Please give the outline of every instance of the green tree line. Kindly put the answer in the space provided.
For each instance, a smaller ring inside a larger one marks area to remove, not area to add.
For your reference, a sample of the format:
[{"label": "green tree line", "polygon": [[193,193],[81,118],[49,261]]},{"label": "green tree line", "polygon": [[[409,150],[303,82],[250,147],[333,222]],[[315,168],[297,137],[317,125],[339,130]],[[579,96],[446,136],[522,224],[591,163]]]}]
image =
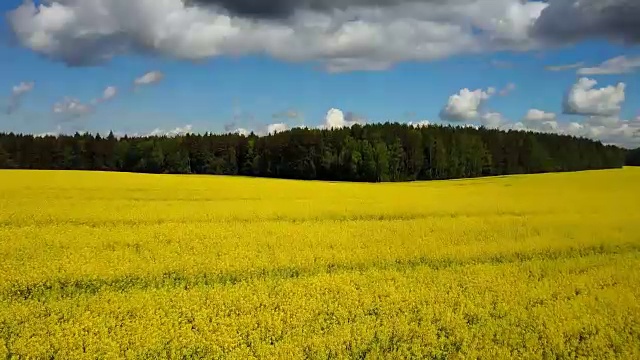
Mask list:
[{"label": "green tree line", "polygon": [[624,166],[627,151],[592,140],[561,135],[519,131],[505,131],[447,126],[412,127],[405,124],[384,123],[329,130],[297,128],[268,136],[228,134],[190,134],[179,136],[115,137],[112,132],[107,136],[84,134],[39,137],[9,133],[0,133],[0,168],[93,170],[156,173],[239,175],[298,179],[380,182],[462,178],[498,175],[571,171],[594,169],[617,168]]},{"label": "green tree line", "polygon": [[640,166],[640,148],[637,149],[629,151],[627,155],[626,164],[630,166]]}]

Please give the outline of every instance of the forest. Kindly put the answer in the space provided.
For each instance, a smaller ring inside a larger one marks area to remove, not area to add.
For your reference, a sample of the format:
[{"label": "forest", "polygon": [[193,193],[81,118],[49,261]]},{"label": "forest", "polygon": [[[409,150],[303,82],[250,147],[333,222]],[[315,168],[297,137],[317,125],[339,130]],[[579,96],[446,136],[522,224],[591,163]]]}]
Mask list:
[{"label": "forest", "polygon": [[627,155],[626,164],[626,165],[633,166],[640,166],[640,148],[637,148],[637,149],[629,151]]},{"label": "forest", "polygon": [[417,127],[396,123],[384,123],[329,130],[298,128],[266,136],[210,133],[174,136],[116,137],[112,132],[105,136],[87,133],[81,134],[37,137],[32,135],[0,133],[0,169],[59,169],[113,171],[151,173],[237,175],[294,179],[374,182],[448,179],[515,174],[574,171],[595,169],[618,168],[638,160],[638,151],[632,152],[588,139],[554,134],[520,131],[502,131],[493,129],[435,125]]}]

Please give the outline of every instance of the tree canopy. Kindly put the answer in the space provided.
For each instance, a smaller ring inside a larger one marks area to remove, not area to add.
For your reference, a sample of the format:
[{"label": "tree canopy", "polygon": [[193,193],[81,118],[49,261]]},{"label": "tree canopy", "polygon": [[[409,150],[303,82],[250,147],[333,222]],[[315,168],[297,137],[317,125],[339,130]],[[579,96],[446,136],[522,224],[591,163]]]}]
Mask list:
[{"label": "tree canopy", "polygon": [[267,136],[228,134],[190,134],[179,136],[116,137],[111,133],[105,137],[98,134],[83,134],[36,137],[32,135],[0,133],[0,168],[93,170],[156,173],[238,175],[295,179],[382,182],[461,178],[513,174],[573,171],[622,167],[625,163],[626,150],[588,139],[554,134],[444,126],[413,127],[405,124],[385,123],[330,130],[297,128]]},{"label": "tree canopy", "polygon": [[634,150],[630,150],[627,155],[626,164],[630,166],[640,166],[640,148],[638,148]]}]

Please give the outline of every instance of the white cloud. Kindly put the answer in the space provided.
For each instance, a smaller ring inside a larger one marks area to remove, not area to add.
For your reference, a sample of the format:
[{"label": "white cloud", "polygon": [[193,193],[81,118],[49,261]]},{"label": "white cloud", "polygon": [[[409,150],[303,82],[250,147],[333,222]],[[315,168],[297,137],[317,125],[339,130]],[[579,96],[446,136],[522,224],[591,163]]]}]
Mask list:
[{"label": "white cloud", "polygon": [[361,118],[352,113],[348,113],[346,118],[344,114],[340,109],[332,108],[327,112],[323,126],[322,124],[319,128],[328,129],[337,129],[346,127],[350,127],[356,124],[363,124],[365,120]]},{"label": "white cloud", "polygon": [[525,125],[521,122],[516,122],[514,123],[508,123],[503,126],[502,129],[505,130],[525,131],[528,130]]},{"label": "white cloud", "polygon": [[516,90],[516,84],[512,83],[508,83],[499,93],[500,96],[506,96]]},{"label": "white cloud", "polygon": [[62,100],[55,103],[52,107],[52,112],[59,117],[59,120],[66,121],[76,120],[77,119],[90,114],[94,112],[99,104],[103,103],[112,99],[117,95],[118,91],[115,86],[108,86],[103,91],[101,96],[92,100],[88,103],[85,103],[75,97],[67,96]]},{"label": "white cloud", "polygon": [[572,122],[568,124],[565,130],[566,133],[571,135],[576,134],[581,134],[583,131],[584,127],[585,126],[577,122]]},{"label": "white cloud", "polygon": [[152,54],[188,60],[200,60],[224,55],[265,54],[286,61],[320,61],[327,70],[335,72],[357,70],[380,70],[402,61],[428,61],[460,54],[499,50],[525,50],[538,46],[537,41],[529,36],[529,30],[547,4],[540,2],[523,3],[519,0],[462,0],[454,2],[436,1],[396,1],[387,3],[361,2],[362,6],[343,6],[327,11],[301,7],[289,18],[278,21],[229,12],[218,6],[204,6],[179,0],[72,0],[42,1],[25,0],[23,4],[8,13],[8,22],[20,43],[36,52],[71,65],[84,65],[105,62],[116,56],[128,53]]},{"label": "white cloud", "polygon": [[95,105],[113,99],[117,94],[117,88],[114,86],[107,86],[109,87],[105,88],[101,97],[96,99],[92,100],[92,104]]},{"label": "white cloud", "polygon": [[[365,124],[366,120],[362,117],[352,112],[343,113],[341,110],[333,108],[328,111],[323,123],[314,128],[323,129],[337,129],[345,127],[350,127],[356,124]],[[294,128],[309,129],[313,128],[303,124],[299,124],[291,126],[284,122],[280,122],[267,125],[266,127],[255,132],[256,134],[261,135],[272,134],[289,130]],[[231,132],[240,134],[249,135],[252,129],[237,128]],[[281,118],[283,117],[294,118],[293,113],[289,114],[274,114],[273,118]],[[425,126],[429,123],[426,120],[414,125]],[[224,131],[230,131],[230,127],[226,127]]]},{"label": "white cloud", "polygon": [[486,100],[488,100],[495,92],[495,88],[490,87],[486,91],[479,89],[472,91],[466,88],[460,90],[460,92],[449,97],[447,104],[440,112],[440,116],[443,120],[456,121],[469,121],[477,119],[479,116],[479,110]]},{"label": "white cloud", "polygon": [[[550,44],[570,44],[586,38],[606,38],[633,44],[640,42],[640,31],[636,25],[640,14],[640,7],[635,0],[565,0],[543,1],[505,0],[467,0],[429,1],[407,0],[382,1],[377,0],[340,1],[336,0],[290,1],[171,0],[25,0],[16,9],[8,13],[8,24],[22,45],[48,57],[74,65],[84,65],[109,61],[115,56],[129,53],[150,54],[189,60],[199,60],[225,55],[264,54],[286,61],[319,61],[328,71],[382,70],[402,61],[428,61],[460,54],[512,50],[538,49]],[[564,66],[551,66],[549,70],[560,71]]]},{"label": "white cloud", "polygon": [[62,101],[55,103],[52,108],[52,112],[60,116],[65,120],[74,119],[90,114],[93,110],[93,107],[87,104],[82,103],[81,101],[75,98],[71,97],[65,97]]},{"label": "white cloud", "polygon": [[155,84],[159,82],[164,79],[164,75],[162,72],[156,71],[151,71],[134,80],[134,85],[139,86],[150,85]]},{"label": "white cloud", "polygon": [[618,116],[589,116],[584,122],[589,125],[597,127],[597,126],[614,127],[620,124],[621,120]]},{"label": "white cloud", "polygon": [[636,134],[640,133],[640,119],[632,120],[622,120],[615,116],[607,117],[598,117],[594,116],[586,117],[580,122],[576,121],[567,123],[559,122],[556,114],[542,111],[537,109],[530,109],[521,122],[511,123],[504,124],[500,129],[507,130],[518,130],[562,134],[588,138],[610,144],[631,148],[640,146],[640,139]]},{"label": "white cloud", "polygon": [[481,115],[481,122],[484,127],[491,129],[496,129],[500,128],[508,123],[508,120],[504,118],[504,117],[501,113],[493,112],[489,112]]},{"label": "white cloud", "polygon": [[551,132],[555,132],[559,129],[559,125],[557,121],[557,115],[554,113],[547,112],[537,109],[530,109],[522,120],[521,122],[527,130],[536,131]]},{"label": "white cloud", "polygon": [[547,112],[537,109],[530,109],[525,116],[524,121],[529,122],[533,122],[535,123],[545,121],[555,121],[557,116],[555,113],[551,113]]},{"label": "white cloud", "polygon": [[192,125],[187,125],[183,127],[178,127],[168,132],[167,133],[168,136],[172,136],[183,135],[188,134],[192,132]]},{"label": "white cloud", "polygon": [[635,72],[640,66],[640,57],[635,57],[629,58],[625,56],[619,56],[608,60],[596,67],[591,67],[581,68],[576,72],[580,75],[600,75],[621,74],[625,74]]},{"label": "white cloud", "polygon": [[590,138],[601,141],[606,144],[612,144],[628,148],[633,148],[640,147],[640,137],[637,136],[640,132],[640,120],[621,120],[617,118],[612,118],[602,121],[594,121],[592,118],[583,123],[579,123],[573,122],[564,128],[560,128],[558,132],[570,135]]},{"label": "white cloud", "polygon": [[119,138],[118,139],[125,137],[123,136],[132,137],[150,136],[150,134],[148,134],[144,135],[137,132],[118,131],[114,131],[113,133],[115,138]]},{"label": "white cloud", "polygon": [[36,137],[59,136],[61,133],[62,135],[62,127],[61,125],[57,125],[56,130],[37,134],[33,135]]},{"label": "white cloud", "polygon": [[426,120],[421,120],[423,121],[413,122],[408,122],[408,125],[415,128],[427,127],[428,126],[431,124],[430,121]]},{"label": "white cloud", "polygon": [[104,90],[102,99],[107,100],[109,100],[115,97],[117,93],[117,88],[113,86],[109,86]]},{"label": "white cloud", "polygon": [[11,114],[17,110],[20,106],[22,99],[25,95],[33,90],[35,83],[33,82],[22,82],[17,85],[12,87],[11,95],[6,109],[6,114]]},{"label": "white cloud", "polygon": [[162,136],[166,135],[166,131],[162,129],[158,128],[155,128],[155,129],[148,133],[146,136]]},{"label": "white cloud", "polygon": [[573,85],[566,97],[563,105],[564,113],[569,114],[600,116],[610,116],[618,114],[625,99],[625,83],[619,83],[615,86],[608,86],[603,88],[595,89],[595,85],[597,85],[597,81],[584,77],[579,79],[577,83]]},{"label": "white cloud", "polygon": [[274,123],[276,124],[271,124],[267,126],[267,133],[270,134],[274,134],[279,132],[283,132],[287,130],[288,130],[288,126],[284,123]]},{"label": "white cloud", "polygon": [[533,128],[533,130],[549,132],[554,132],[558,130],[559,129],[559,125],[557,121],[542,121],[537,128]]},{"label": "white cloud", "polygon": [[548,71],[557,72],[569,70],[579,68],[583,66],[585,62],[578,62],[578,63],[563,65],[553,65],[547,66],[544,68]]},{"label": "white cloud", "polygon": [[251,132],[248,130],[243,128],[239,128],[232,131],[232,133],[240,135],[246,136],[250,135]]},{"label": "white cloud", "polygon": [[146,135],[148,136],[163,136],[172,137],[184,135],[191,133],[192,133],[193,126],[189,124],[182,127],[177,127],[173,129],[169,130],[165,130],[158,128],[155,129]]}]

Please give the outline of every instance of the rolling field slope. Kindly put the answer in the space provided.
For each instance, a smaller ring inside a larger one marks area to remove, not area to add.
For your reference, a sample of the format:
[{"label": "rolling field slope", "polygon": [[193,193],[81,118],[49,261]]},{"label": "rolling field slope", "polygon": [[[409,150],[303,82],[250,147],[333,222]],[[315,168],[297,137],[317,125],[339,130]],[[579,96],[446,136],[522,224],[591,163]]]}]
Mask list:
[{"label": "rolling field slope", "polygon": [[495,358],[640,358],[640,168],[616,170],[408,183],[362,184],[310,182],[242,178],[61,171],[0,171],[0,358],[114,359],[119,358],[280,358],[284,359],[371,358]]}]

